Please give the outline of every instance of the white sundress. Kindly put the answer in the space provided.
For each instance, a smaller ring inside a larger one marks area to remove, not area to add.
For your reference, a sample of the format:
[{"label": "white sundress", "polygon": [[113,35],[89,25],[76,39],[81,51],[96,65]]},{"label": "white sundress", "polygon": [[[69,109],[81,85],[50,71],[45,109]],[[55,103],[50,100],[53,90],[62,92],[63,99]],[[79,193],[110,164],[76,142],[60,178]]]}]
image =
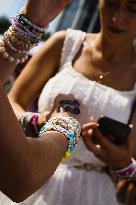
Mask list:
[{"label": "white sundress", "polygon": [[[119,91],[93,81],[88,79],[78,72],[72,67],[72,61],[79,50],[84,40],[86,34],[84,32],[68,29],[62,52],[60,71],[52,78],[48,82],[45,86],[40,96],[39,103],[39,112],[49,112],[51,109],[56,96],[61,93],[68,94],[72,94],[83,102],[88,108],[88,116],[85,117],[87,122],[92,114],[97,119],[101,114],[127,124],[131,110],[132,104],[136,95],[136,82],[132,91]],[[68,160],[64,164],[60,164],[54,174],[44,186],[26,200],[19,204],[24,205],[117,205],[117,202],[115,194],[115,187],[110,177],[106,173],[93,170],[88,171],[83,168],[76,168],[76,166],[81,166],[86,163],[88,164],[92,164],[99,167],[105,164],[95,156],[92,152],[88,151],[81,139],[74,152]],[[3,201],[2,205],[9,205]]]}]

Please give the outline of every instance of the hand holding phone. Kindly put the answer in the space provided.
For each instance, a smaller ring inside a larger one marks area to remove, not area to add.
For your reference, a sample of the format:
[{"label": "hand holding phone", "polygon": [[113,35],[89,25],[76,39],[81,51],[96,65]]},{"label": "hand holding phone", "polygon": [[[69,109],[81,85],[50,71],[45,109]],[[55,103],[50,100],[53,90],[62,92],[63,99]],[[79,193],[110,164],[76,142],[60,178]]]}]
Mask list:
[{"label": "hand holding phone", "polygon": [[125,144],[125,143],[130,132],[131,128],[129,125],[123,123],[110,118],[108,117],[102,116],[98,119],[99,129],[100,131],[104,136],[115,144],[117,145],[121,145]]}]

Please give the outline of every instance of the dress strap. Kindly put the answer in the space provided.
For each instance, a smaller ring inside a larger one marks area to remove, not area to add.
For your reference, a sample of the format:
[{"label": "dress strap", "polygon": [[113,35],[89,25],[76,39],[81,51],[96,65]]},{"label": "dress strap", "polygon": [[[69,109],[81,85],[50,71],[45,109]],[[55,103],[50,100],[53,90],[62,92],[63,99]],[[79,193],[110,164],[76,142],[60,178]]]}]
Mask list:
[{"label": "dress strap", "polygon": [[68,62],[72,62],[72,61],[78,52],[85,38],[86,33],[79,30],[76,30],[68,29],[66,35],[66,36],[62,50],[60,65],[61,66]]}]

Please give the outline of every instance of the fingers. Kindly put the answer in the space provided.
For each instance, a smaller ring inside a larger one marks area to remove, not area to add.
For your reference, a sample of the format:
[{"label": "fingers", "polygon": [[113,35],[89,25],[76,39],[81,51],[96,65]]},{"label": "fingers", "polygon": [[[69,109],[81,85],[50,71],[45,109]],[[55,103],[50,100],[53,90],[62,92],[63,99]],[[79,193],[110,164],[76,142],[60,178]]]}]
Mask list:
[{"label": "fingers", "polygon": [[125,191],[123,190],[126,190],[128,182],[126,180],[122,180],[118,182],[116,186],[116,194],[118,198],[120,195],[123,195],[121,194]]},{"label": "fingers", "polygon": [[104,152],[105,152],[101,145],[97,144],[94,143],[93,136],[94,138],[93,133],[93,129],[88,129],[90,130],[83,130],[82,133],[82,137],[85,144],[89,151],[93,152],[98,158],[102,159]]},{"label": "fingers", "polygon": [[93,129],[94,129],[98,126],[96,122],[89,122],[91,123],[87,123],[82,126],[81,136],[84,138],[85,137],[86,138],[87,137],[91,137],[93,133]]},{"label": "fingers", "polygon": [[[91,140],[92,139],[87,136],[89,135],[85,135],[82,137],[85,144],[88,149],[89,150],[93,152],[94,153],[98,153],[98,151],[100,147],[95,145]],[[91,137],[92,137],[92,136],[91,135]]]},{"label": "fingers", "polygon": [[118,182],[116,188],[116,192],[118,200],[119,199],[123,197],[125,201],[125,205],[131,205],[136,203],[134,203],[136,192],[136,186],[134,182],[131,182],[126,180],[122,180]]},{"label": "fingers", "polygon": [[89,129],[93,129],[93,130],[95,137],[99,143],[101,145],[106,148],[108,148],[108,147],[113,145],[113,143],[112,143],[104,136],[103,136],[99,130],[99,124],[94,120],[92,120],[92,121],[83,125],[82,130],[83,132],[84,130],[84,134],[86,130],[86,134],[88,133]]},{"label": "fingers", "polygon": [[103,136],[99,130],[99,129],[97,126],[94,130],[94,134],[99,144],[108,151],[110,151],[115,148],[115,145],[111,142],[104,136]]},{"label": "fingers", "polygon": [[62,94],[62,93],[58,95],[57,96],[54,101],[54,103],[50,116],[55,115],[61,114],[61,116],[68,116],[73,117],[79,122],[81,126],[85,123],[86,118],[88,114],[87,106],[84,105],[80,99],[75,97],[74,95],[70,94]]},{"label": "fingers", "polygon": [[95,128],[99,126],[98,123],[97,123],[94,121],[87,123],[82,126],[82,129],[83,131]]},{"label": "fingers", "polygon": [[126,205],[129,205],[133,204],[134,198],[136,191],[136,189],[135,191],[136,187],[134,183],[132,182],[131,181],[128,185],[126,196]]}]

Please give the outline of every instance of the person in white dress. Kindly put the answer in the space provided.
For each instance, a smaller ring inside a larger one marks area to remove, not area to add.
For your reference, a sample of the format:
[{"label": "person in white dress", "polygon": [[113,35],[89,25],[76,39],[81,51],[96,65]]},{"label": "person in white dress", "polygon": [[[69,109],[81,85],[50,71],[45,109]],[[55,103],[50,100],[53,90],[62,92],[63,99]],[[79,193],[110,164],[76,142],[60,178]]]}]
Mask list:
[{"label": "person in white dress", "polygon": [[[99,2],[101,25],[101,30],[99,34],[86,33],[81,31],[69,29],[66,31],[60,31],[53,35],[45,44],[39,53],[30,61],[21,75],[17,80],[9,94],[10,101],[17,115],[27,108],[34,99],[41,92],[38,104],[38,112],[49,114],[53,106],[55,97],[60,94],[71,94],[82,101],[83,104],[87,106],[88,112],[84,112],[85,118],[82,124],[89,122],[92,115],[96,121],[102,115],[106,116],[123,123],[127,124],[129,119],[133,103],[136,96],[136,29],[134,25],[136,24],[136,1],[126,0],[100,0]],[[134,113],[132,118],[133,128],[127,141],[123,146],[118,146],[110,142],[99,133],[99,127],[94,129],[89,124],[91,131],[95,133],[100,142],[96,144],[92,141],[88,142],[88,138],[84,137],[84,141],[81,139],[75,150],[67,160],[60,164],[54,174],[46,184],[28,199],[21,203],[23,205],[99,205],[113,205],[117,204],[115,193],[114,183],[105,170],[106,165],[113,169],[121,169],[128,166],[131,162],[131,156],[135,157],[136,145],[135,135],[136,127],[136,113]],[[90,137],[93,135],[90,132]]]},{"label": "person in white dress", "polygon": [[[20,126],[6,95],[4,88],[4,84],[7,80],[9,76],[15,68],[17,64],[24,62],[28,56],[28,51],[38,42],[39,38],[43,33],[45,27],[47,27],[49,22],[55,18],[55,16],[70,2],[67,0],[50,1],[46,0],[27,0],[25,6],[19,14],[12,19],[12,24],[0,40],[0,110],[0,133],[1,137],[0,142],[0,162],[1,166],[0,173],[0,190],[14,201],[19,202],[25,199],[43,185],[54,172],[67,149],[68,141],[61,132],[55,132],[51,134],[46,134],[46,141],[44,136],[40,137],[40,140],[36,140],[31,138],[26,138]],[[35,167],[40,169],[40,172],[37,176],[37,170]],[[3,199],[0,200],[0,204],[3,204]],[[51,146],[53,150],[51,152]],[[51,163],[53,159],[54,163]]]}]

